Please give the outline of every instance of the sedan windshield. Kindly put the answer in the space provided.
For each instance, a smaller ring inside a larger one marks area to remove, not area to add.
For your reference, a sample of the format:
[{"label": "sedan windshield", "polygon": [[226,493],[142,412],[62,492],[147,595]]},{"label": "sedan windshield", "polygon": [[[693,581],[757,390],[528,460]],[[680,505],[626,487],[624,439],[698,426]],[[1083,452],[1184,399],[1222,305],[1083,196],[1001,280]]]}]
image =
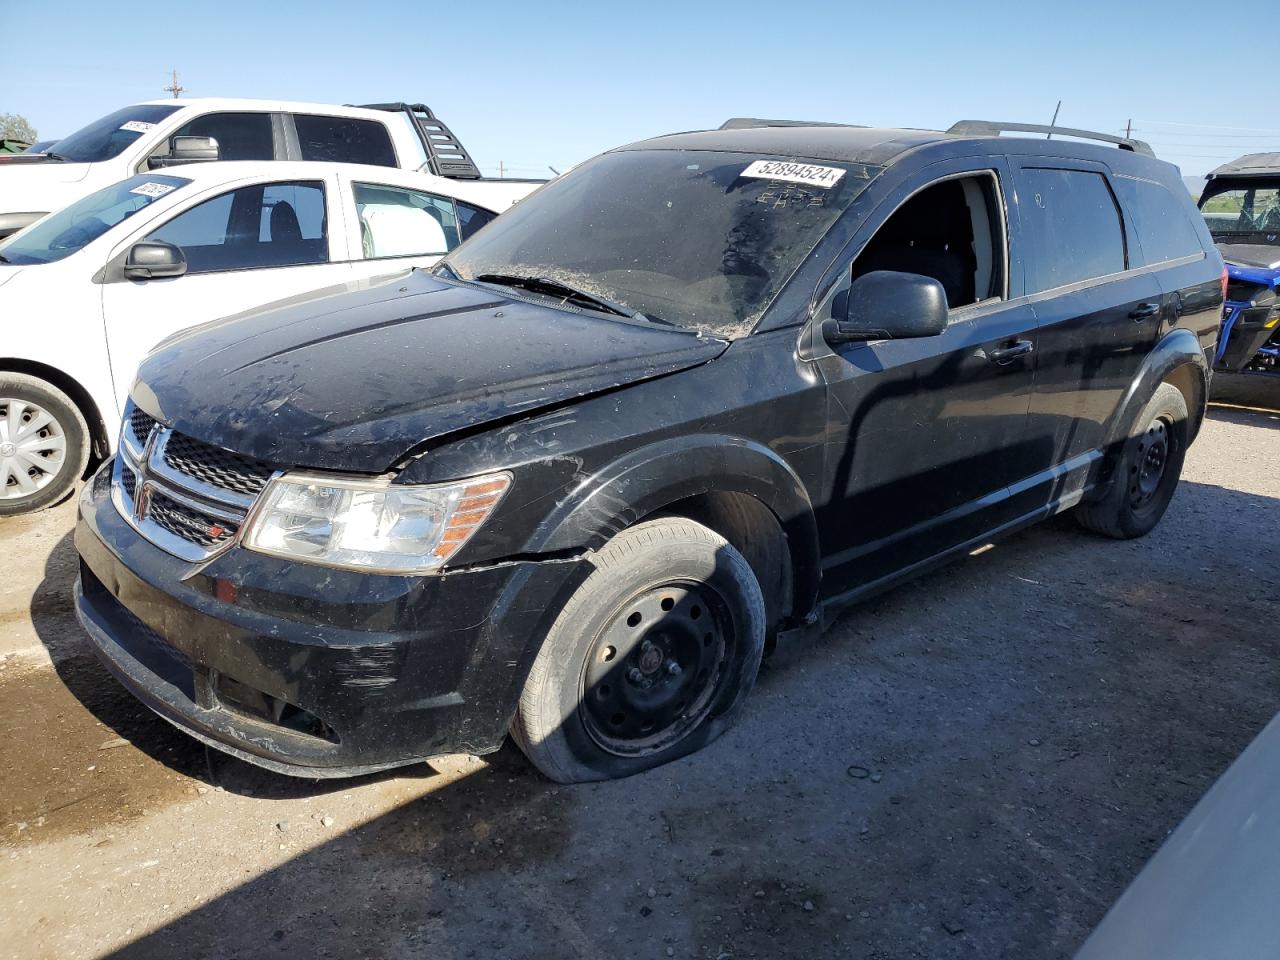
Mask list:
[{"label": "sedan windshield", "polygon": [[1265,245],[1280,246],[1280,180],[1269,180],[1248,186],[1224,190],[1208,195],[1201,203],[1201,210],[1214,240],[1220,243]]},{"label": "sedan windshield", "polygon": [[58,141],[52,153],[58,159],[70,162],[97,162],[114,158],[155,125],[178,110],[179,106],[139,104],[126,107],[102,118]]},{"label": "sedan windshield", "polygon": [[42,264],[61,260],[78,251],[116,225],[157,200],[190,183],[189,179],[165,175],[143,174],[102,189],[53,214],[39,220],[0,243],[0,262],[15,264]]},{"label": "sedan windshield", "polygon": [[715,151],[624,150],[594,158],[518,204],[453,252],[443,264],[462,280],[498,283],[538,295],[556,288],[578,291],[580,306],[589,297],[650,319],[730,338],[747,334],[793,272],[880,168],[818,160],[800,160]]}]

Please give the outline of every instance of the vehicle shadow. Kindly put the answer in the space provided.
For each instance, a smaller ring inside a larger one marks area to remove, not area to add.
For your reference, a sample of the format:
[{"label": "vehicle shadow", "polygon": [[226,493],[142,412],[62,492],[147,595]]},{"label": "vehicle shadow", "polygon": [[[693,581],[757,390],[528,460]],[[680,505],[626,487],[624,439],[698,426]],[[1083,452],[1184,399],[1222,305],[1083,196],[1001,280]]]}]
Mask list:
[{"label": "vehicle shadow", "polygon": [[1274,412],[1280,415],[1280,376],[1217,373],[1214,377],[1210,399],[1210,404],[1221,404]]},{"label": "vehicle shadow", "polygon": [[[431,767],[423,763],[352,780],[333,781],[278,776],[200,744],[141,704],[116,680],[94,654],[74,614],[73,589],[79,566],[71,531],[65,533],[47,558],[44,577],[32,595],[29,614],[36,634],[49,652],[58,679],[73,703],[102,725],[81,723],[63,731],[53,749],[69,757],[97,749],[100,742],[124,741],[177,776],[249,797],[264,799],[291,799],[322,795],[360,783],[375,782],[392,777],[432,777]],[[143,774],[141,780],[117,785],[128,792],[151,789],[150,777]],[[60,764],[45,757],[45,764],[71,770],[75,764]]]},{"label": "vehicle shadow", "polygon": [[1280,429],[1280,409],[1271,410],[1264,408],[1232,404],[1216,401],[1211,402],[1206,419],[1243,426],[1264,427],[1272,429]]},{"label": "vehicle shadow", "polygon": [[[1268,589],[1256,577],[1274,567],[1272,547],[1250,531],[1250,517],[1279,506],[1275,500],[1207,484],[1184,483],[1163,525],[1146,540],[1117,542],[1085,534],[1067,516],[1016,535],[988,550],[847,612],[826,634],[777,651],[735,728],[699,754],[625,781],[560,788],[536,776],[510,745],[472,775],[450,781],[375,819],[319,844],[117,950],[119,958],[364,956],[499,957],[714,956],[1069,956],[1158,844],[1280,705]],[[1215,597],[1213,582],[1258,586]]]}]

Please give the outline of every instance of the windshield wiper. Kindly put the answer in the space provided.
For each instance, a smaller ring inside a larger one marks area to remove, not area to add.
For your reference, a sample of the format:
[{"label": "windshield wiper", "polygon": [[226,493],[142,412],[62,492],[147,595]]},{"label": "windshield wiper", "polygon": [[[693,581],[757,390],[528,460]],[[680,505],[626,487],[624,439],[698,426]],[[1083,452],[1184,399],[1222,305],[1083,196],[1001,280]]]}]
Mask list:
[{"label": "windshield wiper", "polygon": [[607,299],[550,278],[497,273],[478,274],[473,279],[477,282],[516,287],[534,293],[559,298],[564,302],[587,306],[630,319],[637,319],[670,326],[670,322],[660,318],[648,316]]}]

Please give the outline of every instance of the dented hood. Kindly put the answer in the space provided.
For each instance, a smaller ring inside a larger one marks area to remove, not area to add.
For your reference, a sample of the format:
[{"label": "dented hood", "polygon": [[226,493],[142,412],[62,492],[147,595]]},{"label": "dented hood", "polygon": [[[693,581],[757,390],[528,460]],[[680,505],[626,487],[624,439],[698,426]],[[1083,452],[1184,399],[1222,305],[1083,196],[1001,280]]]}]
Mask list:
[{"label": "dented hood", "polygon": [[189,436],[278,465],[369,472],[385,471],[424,442],[551,405],[689,368],[719,356],[728,343],[681,330],[515,300],[488,289],[446,281],[417,271],[360,289],[203,325],[165,341],[142,364],[132,394],[141,407]]}]

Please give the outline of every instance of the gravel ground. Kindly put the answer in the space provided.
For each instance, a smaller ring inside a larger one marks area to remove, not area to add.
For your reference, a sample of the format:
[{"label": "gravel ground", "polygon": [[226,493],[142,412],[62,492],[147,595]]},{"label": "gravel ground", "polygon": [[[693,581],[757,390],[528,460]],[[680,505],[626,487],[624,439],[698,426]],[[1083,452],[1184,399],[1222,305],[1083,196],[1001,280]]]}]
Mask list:
[{"label": "gravel ground", "polygon": [[279,778],[204,749],[137,705],[96,665],[67,610],[75,563],[68,507],[0,527],[6,574],[0,593],[0,958],[657,957],[1068,958],[1146,859],[1280,704],[1280,608],[1280,413],[1217,407],[1188,458],[1183,483],[1161,527],[1141,542],[1095,539],[1062,517],[851,611],[820,639],[780,650],[768,663],[740,724],[705,752],[627,782],[562,788],[540,780],[511,748],[483,760],[455,757],[392,774],[336,784]]}]

